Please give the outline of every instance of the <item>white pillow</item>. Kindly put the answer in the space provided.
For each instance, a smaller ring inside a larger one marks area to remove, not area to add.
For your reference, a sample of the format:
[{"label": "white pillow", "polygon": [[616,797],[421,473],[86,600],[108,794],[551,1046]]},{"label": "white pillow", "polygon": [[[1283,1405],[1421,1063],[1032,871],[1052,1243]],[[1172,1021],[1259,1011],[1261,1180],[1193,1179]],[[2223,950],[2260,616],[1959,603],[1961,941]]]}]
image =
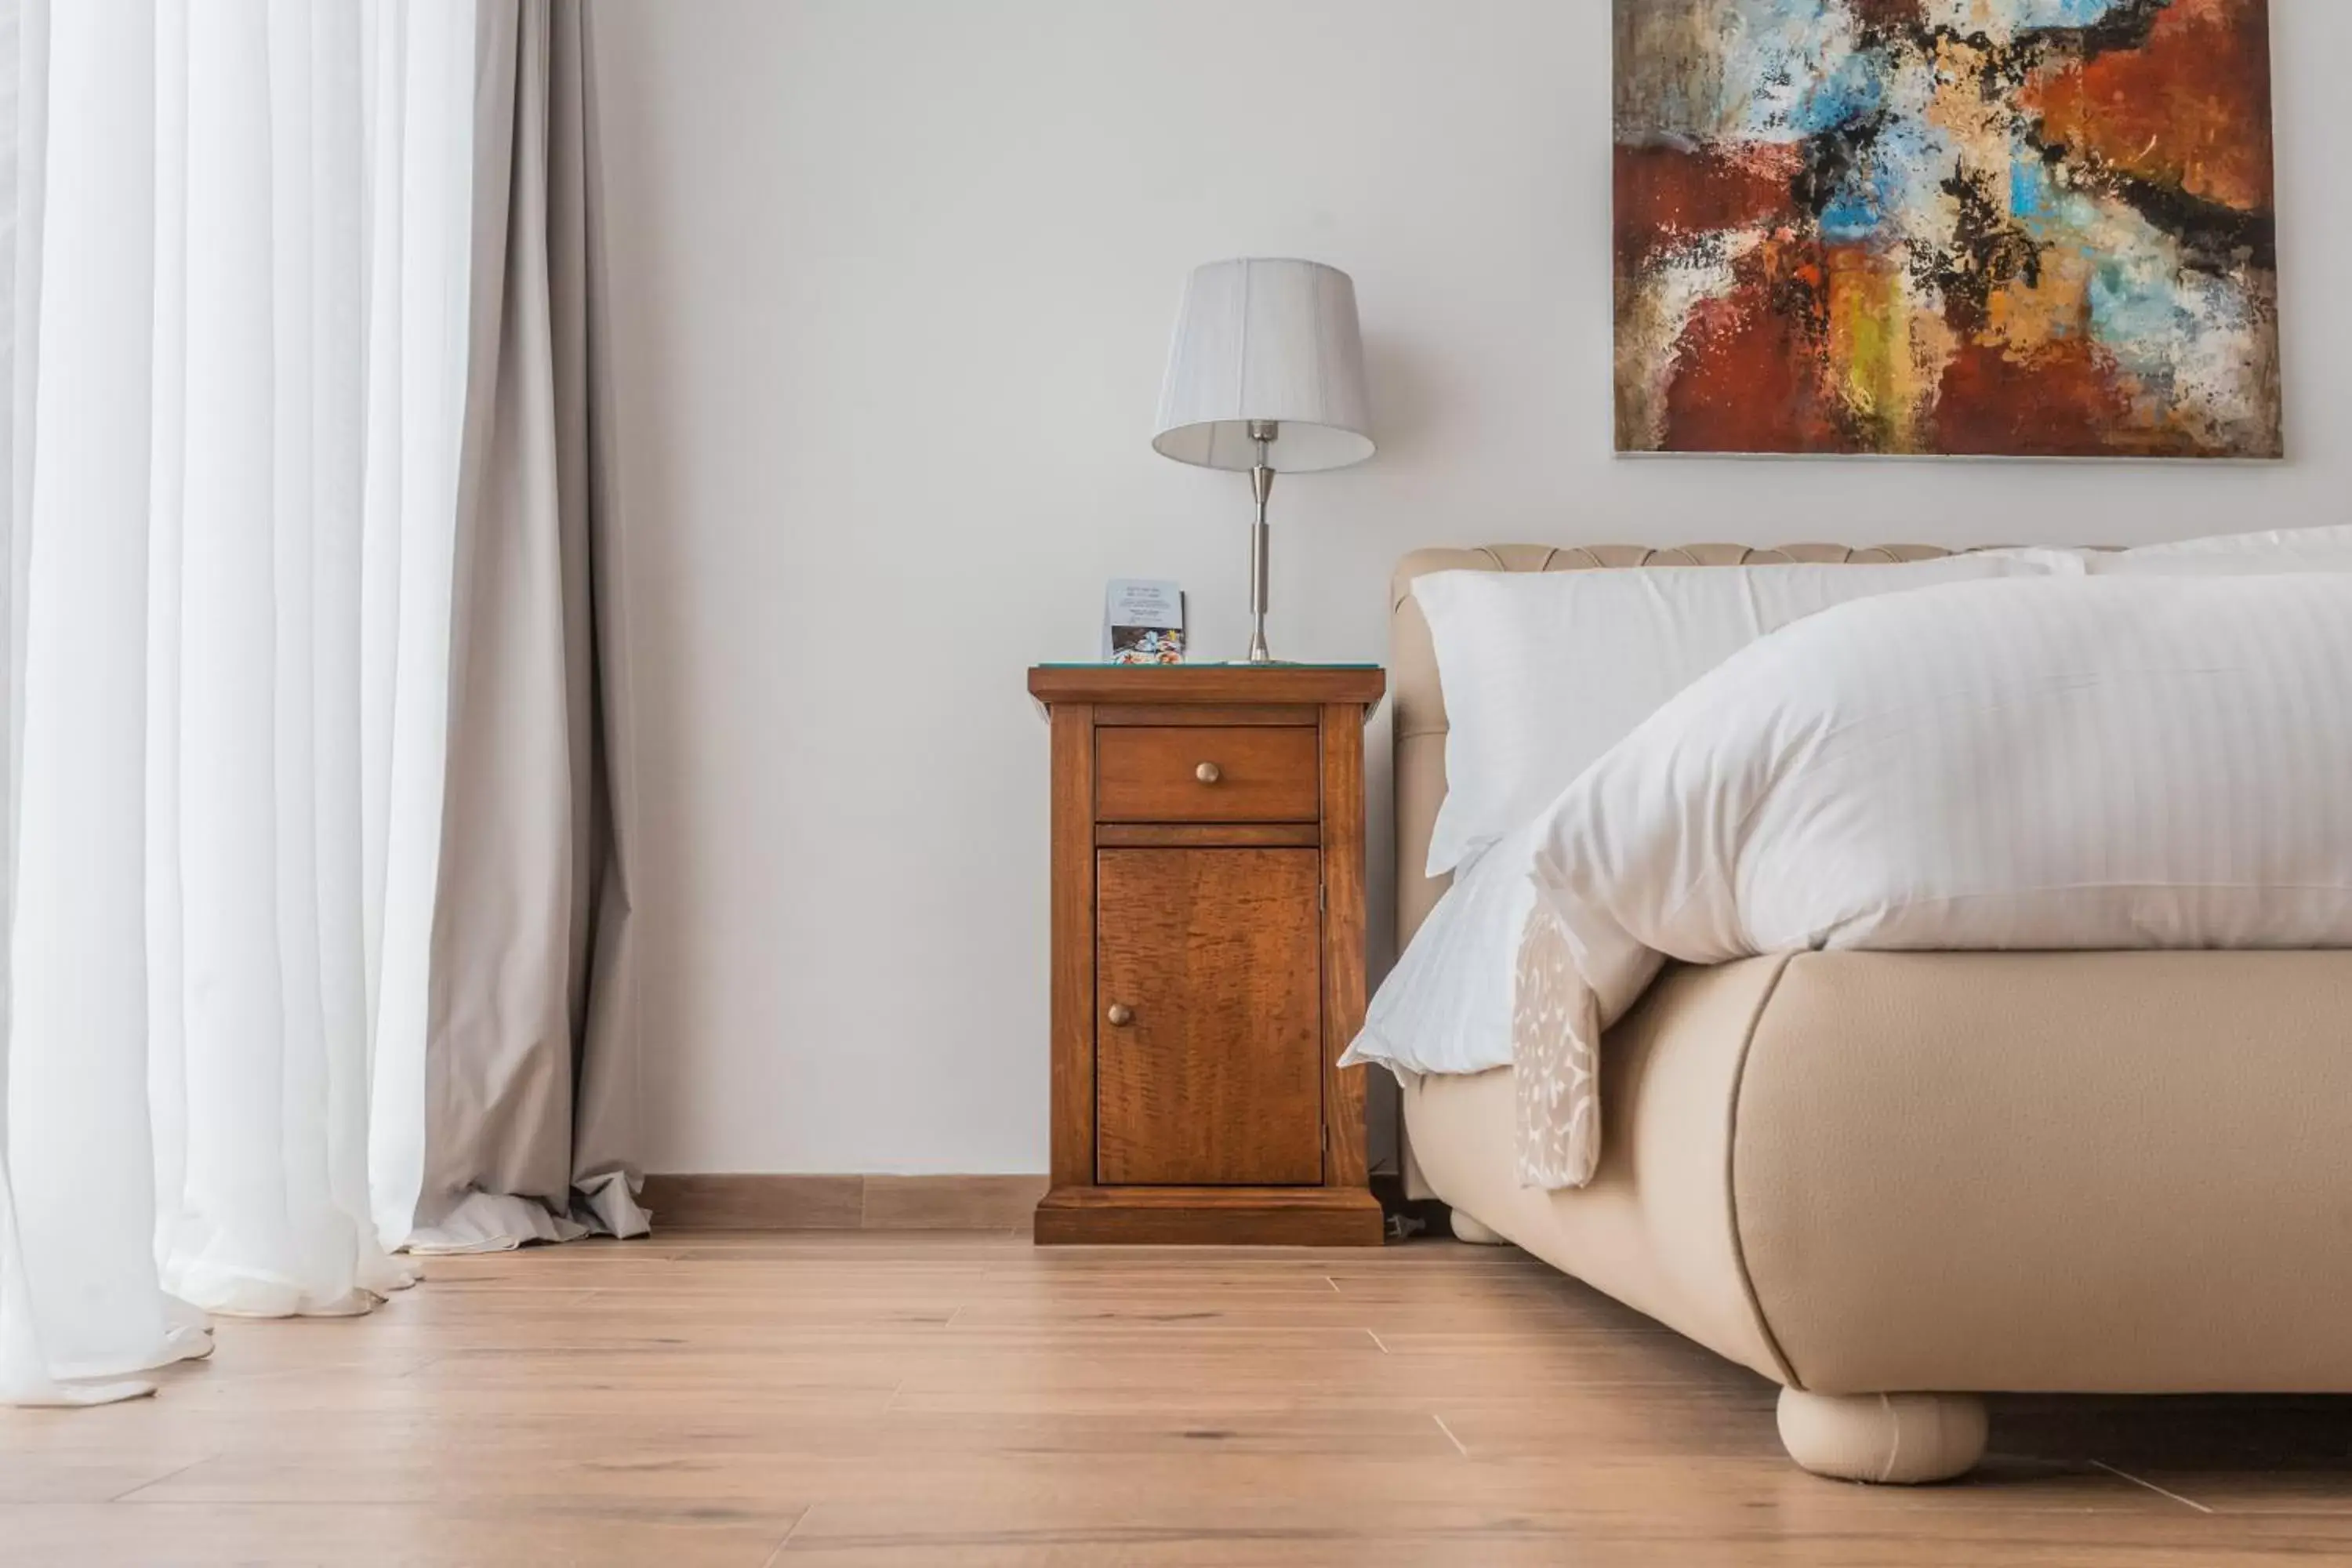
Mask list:
[{"label": "white pillow", "polygon": [[2332,526],[2214,537],[2089,555],[2090,571],[2095,575],[2238,575],[2352,571],[2352,526]]},{"label": "white pillow", "polygon": [[2352,572],[2352,546],[2332,551],[2291,551],[2208,554],[2125,552],[2092,557],[2090,571],[2094,575],[2157,576],[2166,577],[2273,575],[2319,572]]},{"label": "white pillow", "polygon": [[2142,547],[2121,552],[2125,557],[2149,557],[2184,555],[2206,556],[2273,552],[2352,552],[2352,525],[2332,525],[2293,530],[2274,530],[2252,533],[2222,535]]},{"label": "white pillow", "polygon": [[1460,873],[1422,925],[1370,1002],[1363,1028],[1340,1061],[1342,1067],[1378,1062],[1402,1073],[1467,1075],[1511,1065],[1515,966],[1520,938],[1537,897],[1531,865],[1538,817],[1501,840]]},{"label": "white pillow", "polygon": [[1446,752],[1448,791],[1433,834],[1425,870],[1433,878],[1454,868],[1542,810],[1596,760],[1676,693],[1755,639],[1806,616],[1850,600],[1951,582],[2008,576],[2082,575],[2081,557],[2065,552],[2030,550],[1886,564],[1787,563],[1738,567],[1664,567],[1555,573],[1446,572],[1420,576],[1412,586],[1432,631],[1449,726]]}]

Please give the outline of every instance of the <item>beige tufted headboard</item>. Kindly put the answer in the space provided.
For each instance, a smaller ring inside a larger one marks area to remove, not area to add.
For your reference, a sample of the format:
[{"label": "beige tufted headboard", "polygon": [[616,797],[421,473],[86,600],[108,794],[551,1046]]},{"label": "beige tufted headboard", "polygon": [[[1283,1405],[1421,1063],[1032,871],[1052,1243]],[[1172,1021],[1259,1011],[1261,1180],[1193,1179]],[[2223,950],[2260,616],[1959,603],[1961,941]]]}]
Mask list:
[{"label": "beige tufted headboard", "polygon": [[1430,632],[1410,588],[1416,576],[1448,570],[1538,572],[1632,567],[1737,565],[1778,563],[1885,563],[1937,558],[1953,552],[1938,547],[1897,545],[1861,548],[1811,543],[1770,549],[1717,544],[1661,549],[1634,545],[1566,547],[1508,545],[1417,551],[1401,561],[1392,577],[1391,664],[1393,712],[1398,948],[1402,949],[1444,889],[1448,879],[1430,879],[1422,874],[1434,822],[1446,789],[1444,745],[1447,722]]}]

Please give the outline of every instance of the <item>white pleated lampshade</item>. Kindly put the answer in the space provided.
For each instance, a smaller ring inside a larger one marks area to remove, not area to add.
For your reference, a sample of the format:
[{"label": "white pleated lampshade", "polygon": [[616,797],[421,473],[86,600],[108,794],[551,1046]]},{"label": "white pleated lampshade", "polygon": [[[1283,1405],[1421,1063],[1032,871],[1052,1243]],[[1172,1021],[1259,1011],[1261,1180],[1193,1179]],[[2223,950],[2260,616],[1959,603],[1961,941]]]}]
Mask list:
[{"label": "white pleated lampshade", "polygon": [[1159,410],[1154,449],[1180,461],[1217,468],[1249,469],[1258,458],[1247,428],[1252,420],[1280,423],[1272,466],[1286,473],[1337,468],[1373,455],[1353,280],[1334,267],[1297,259],[1243,258],[1207,264],[1190,275],[1179,316]]}]

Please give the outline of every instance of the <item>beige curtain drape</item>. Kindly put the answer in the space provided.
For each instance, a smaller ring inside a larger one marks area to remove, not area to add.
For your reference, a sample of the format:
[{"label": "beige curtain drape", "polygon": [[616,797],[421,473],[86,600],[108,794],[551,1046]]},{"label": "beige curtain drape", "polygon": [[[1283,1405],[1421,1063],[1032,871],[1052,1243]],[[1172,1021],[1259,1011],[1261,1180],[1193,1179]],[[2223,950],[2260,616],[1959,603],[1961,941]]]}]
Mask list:
[{"label": "beige curtain drape", "polygon": [[459,481],[446,800],[430,968],[423,1169],[410,1246],[416,1250],[482,1249],[583,1234],[643,1235],[649,1218],[635,1202],[639,1057],[636,956],[630,923],[630,707],[608,443],[608,377],[591,46],[583,0],[483,0],[479,17],[471,363]]}]

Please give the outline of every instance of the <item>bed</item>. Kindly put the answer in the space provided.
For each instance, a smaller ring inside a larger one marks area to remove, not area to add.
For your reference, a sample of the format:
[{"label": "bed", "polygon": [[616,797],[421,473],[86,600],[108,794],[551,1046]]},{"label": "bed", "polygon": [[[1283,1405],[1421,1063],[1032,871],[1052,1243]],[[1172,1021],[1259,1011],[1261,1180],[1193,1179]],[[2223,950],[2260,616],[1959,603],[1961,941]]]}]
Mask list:
[{"label": "bed", "polygon": [[[1521,1186],[1511,1158],[1512,1068],[1410,1080],[1402,1089],[1407,1190],[1448,1204],[1464,1240],[1510,1242],[1782,1386],[1779,1429],[1793,1459],[1818,1474],[1891,1483],[1947,1479],[1973,1467],[1988,1441],[1983,1393],[2352,1393],[2352,952],[1808,952],[1670,970],[1607,1034],[1599,1093],[1610,1135],[1589,1186],[1555,1193]],[[1444,889],[1420,869],[1445,787],[1446,717],[1429,632],[1409,587],[1423,573],[1923,559],[1934,550],[1499,547],[1417,552],[1397,568],[1392,592],[1398,942],[1409,941]]]}]

